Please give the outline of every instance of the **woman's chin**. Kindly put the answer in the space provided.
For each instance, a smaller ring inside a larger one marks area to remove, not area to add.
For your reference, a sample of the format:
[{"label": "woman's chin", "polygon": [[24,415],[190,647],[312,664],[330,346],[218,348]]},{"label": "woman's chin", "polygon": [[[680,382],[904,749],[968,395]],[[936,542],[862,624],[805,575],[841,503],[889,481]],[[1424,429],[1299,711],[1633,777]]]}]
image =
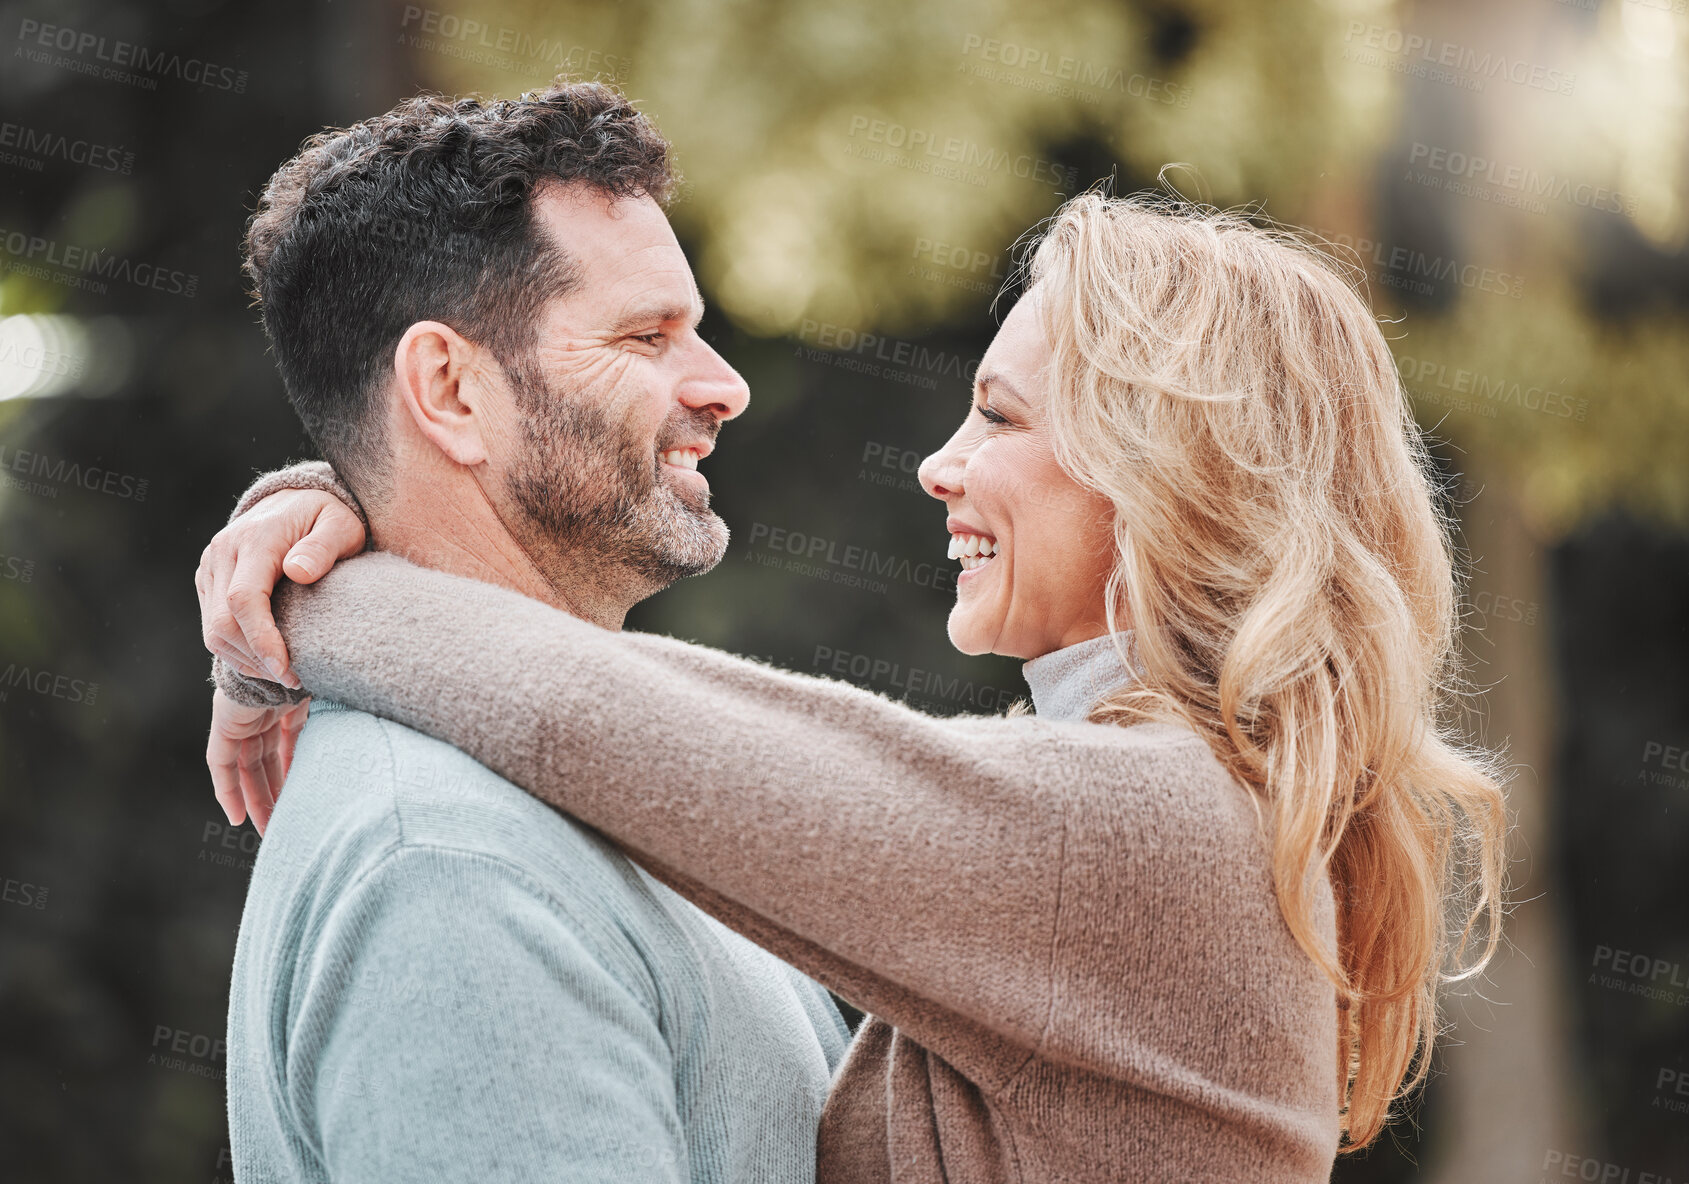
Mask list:
[{"label": "woman's chin", "polygon": [[969,607],[959,603],[953,607],[948,619],[947,631],[953,647],[964,654],[975,656],[990,653],[993,639],[989,631],[981,627],[977,614]]}]

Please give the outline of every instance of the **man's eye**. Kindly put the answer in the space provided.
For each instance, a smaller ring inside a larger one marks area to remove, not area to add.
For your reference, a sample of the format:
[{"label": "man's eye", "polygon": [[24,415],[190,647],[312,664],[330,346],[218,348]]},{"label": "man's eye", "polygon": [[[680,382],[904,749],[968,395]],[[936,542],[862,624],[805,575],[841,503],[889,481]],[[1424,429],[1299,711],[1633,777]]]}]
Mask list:
[{"label": "man's eye", "polygon": [[650,345],[655,345],[664,339],[666,335],[662,331],[641,335],[635,335],[634,339]]}]

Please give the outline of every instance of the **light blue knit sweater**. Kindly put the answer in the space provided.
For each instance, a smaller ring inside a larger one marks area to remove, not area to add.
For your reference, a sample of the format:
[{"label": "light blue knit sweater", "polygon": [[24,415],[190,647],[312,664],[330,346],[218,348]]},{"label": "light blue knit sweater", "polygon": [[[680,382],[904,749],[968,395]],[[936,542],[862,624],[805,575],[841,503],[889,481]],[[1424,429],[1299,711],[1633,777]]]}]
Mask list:
[{"label": "light blue knit sweater", "polygon": [[562,816],[446,744],[366,714],[322,701],[315,702],[251,879],[235,957],[228,1030],[228,1108],[236,1178],[243,1184],[314,1181],[348,1184],[680,1181],[801,1184],[813,1180],[816,1130],[832,1068],[841,1060],[849,1035],[825,990],[660,885],[590,830]]}]

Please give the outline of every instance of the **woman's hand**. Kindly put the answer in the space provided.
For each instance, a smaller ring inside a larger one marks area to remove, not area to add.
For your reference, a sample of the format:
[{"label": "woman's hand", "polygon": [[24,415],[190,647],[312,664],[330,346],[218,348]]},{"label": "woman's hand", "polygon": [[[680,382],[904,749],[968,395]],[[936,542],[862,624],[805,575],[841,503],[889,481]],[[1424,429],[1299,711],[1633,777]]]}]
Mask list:
[{"label": "woman's hand", "polygon": [[249,816],[262,837],[290,766],[296,739],[308,716],[309,699],[287,708],[254,708],[237,704],[218,691],[213,696],[212,720],[206,758],[212,775],[216,796],[231,824],[237,826]]},{"label": "woman's hand", "polygon": [[297,689],[301,684],[291,670],[287,649],[271,613],[271,592],[283,575],[301,584],[317,581],[340,559],[362,552],[366,535],[358,516],[336,497],[315,489],[288,489],[270,495],[219,531],[202,555],[195,579],[201,609],[203,638],[207,649],[244,675]]}]

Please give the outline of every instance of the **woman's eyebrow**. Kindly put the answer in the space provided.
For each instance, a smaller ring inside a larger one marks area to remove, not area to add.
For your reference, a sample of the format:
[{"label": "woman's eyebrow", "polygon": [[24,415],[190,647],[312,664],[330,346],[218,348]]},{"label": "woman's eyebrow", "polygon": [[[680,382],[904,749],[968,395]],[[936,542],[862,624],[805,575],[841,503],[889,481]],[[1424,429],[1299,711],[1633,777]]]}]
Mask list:
[{"label": "woman's eyebrow", "polygon": [[978,375],[975,381],[976,387],[989,394],[998,393],[1006,395],[1023,403],[1027,402],[1016,387],[1005,376],[998,372],[992,371]]}]

